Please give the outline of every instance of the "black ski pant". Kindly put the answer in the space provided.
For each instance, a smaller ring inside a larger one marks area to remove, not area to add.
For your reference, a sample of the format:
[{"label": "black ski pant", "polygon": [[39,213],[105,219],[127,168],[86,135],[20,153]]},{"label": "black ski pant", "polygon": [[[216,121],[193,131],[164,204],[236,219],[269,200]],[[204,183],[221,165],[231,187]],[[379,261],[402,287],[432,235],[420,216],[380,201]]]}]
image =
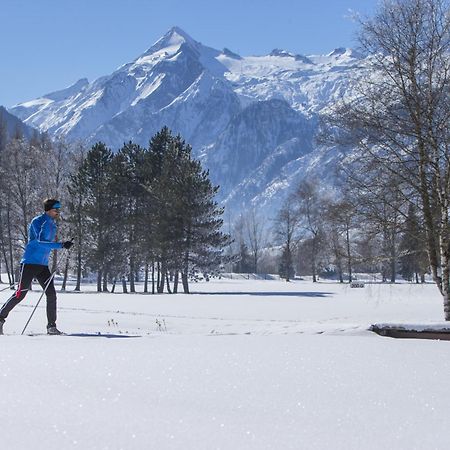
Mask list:
[{"label": "black ski pant", "polygon": [[29,264],[23,264],[21,267],[21,272],[17,291],[9,298],[0,310],[0,318],[5,319],[13,308],[24,299],[30,288],[33,279],[35,278],[44,290],[47,285],[46,293],[47,305],[47,313],[48,325],[55,326],[57,315],[56,311],[57,307],[56,302],[56,293],[52,276],[47,265]]}]

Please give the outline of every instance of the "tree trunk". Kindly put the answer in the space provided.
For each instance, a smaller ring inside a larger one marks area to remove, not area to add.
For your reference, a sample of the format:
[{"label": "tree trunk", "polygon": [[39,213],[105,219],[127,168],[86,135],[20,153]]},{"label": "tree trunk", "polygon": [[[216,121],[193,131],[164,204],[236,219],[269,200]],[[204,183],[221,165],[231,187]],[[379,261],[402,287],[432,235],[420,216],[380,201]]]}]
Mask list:
[{"label": "tree trunk", "polygon": [[[52,261],[51,272],[56,272],[58,269],[58,273],[59,273],[58,262],[58,253],[56,250],[52,250],[51,254],[52,256]],[[57,238],[56,239],[57,241]]]},{"label": "tree trunk", "polygon": [[175,295],[178,291],[179,273],[179,272],[177,269],[175,272],[174,279],[173,292]]},{"label": "tree trunk", "polygon": [[344,283],[343,274],[342,264],[340,256],[339,256],[337,261],[337,265],[339,280],[340,283]]},{"label": "tree trunk", "polygon": [[108,274],[104,274],[103,279],[103,292],[109,292],[108,290],[107,275]]},{"label": "tree trunk", "polygon": [[438,255],[435,234],[436,236],[435,230],[434,221],[430,198],[428,190],[427,169],[426,171],[427,161],[427,156],[424,143],[419,138],[418,146],[419,158],[420,156],[419,165],[420,193],[422,202],[424,221],[426,230],[427,244],[427,250],[432,276],[434,281],[441,291],[441,279],[438,275],[438,264],[439,266],[437,255]]},{"label": "tree trunk", "polygon": [[130,257],[130,276],[129,274],[130,282],[130,292],[135,293],[135,264],[134,257]]},{"label": "tree trunk", "polygon": [[123,275],[122,280],[122,285],[123,293],[128,293],[126,279]]},{"label": "tree trunk", "polygon": [[7,220],[8,238],[9,244],[8,246],[10,263],[12,283],[10,284],[15,284],[14,262],[13,249],[11,226],[10,210],[11,209],[7,208]]},{"label": "tree trunk", "polygon": [[441,218],[440,241],[439,240],[440,245],[442,280],[442,292],[444,307],[444,315],[446,321],[450,321],[450,243],[448,238],[449,222],[448,213],[449,215],[448,204],[448,199],[441,199],[445,202],[441,207]]},{"label": "tree trunk", "polygon": [[112,286],[111,291],[111,293],[114,293],[115,292],[116,282],[116,277],[115,279],[114,277]]},{"label": "tree trunk", "polygon": [[352,281],[352,266],[351,249],[350,244],[349,227],[347,227],[346,230],[346,234],[347,254],[347,263],[348,269],[349,283],[353,282]]},{"label": "tree trunk", "polygon": [[188,277],[187,273],[183,272],[182,273],[182,281],[183,289],[184,293],[190,294],[189,289]]},{"label": "tree trunk", "polygon": [[316,259],[317,255],[316,254],[317,250],[316,237],[313,238],[312,247],[312,270],[313,282],[317,282],[317,276],[316,271],[317,273],[316,263]]},{"label": "tree trunk", "polygon": [[145,265],[145,273],[144,284],[144,288],[143,292],[146,293],[148,293],[148,289],[149,273],[149,265],[147,262]]},{"label": "tree trunk", "polygon": [[69,257],[67,257],[66,260],[64,270],[63,280],[61,290],[64,291],[66,290],[66,286],[68,277],[69,265]]},{"label": "tree trunk", "polygon": [[159,293],[163,293],[164,291],[164,286],[167,272],[166,265],[165,261],[161,261],[159,277],[159,283],[157,287],[157,292]]},{"label": "tree trunk", "polygon": [[396,282],[396,266],[397,256],[395,238],[395,230],[392,230],[392,234],[390,256],[390,264],[391,278],[391,282],[394,283]]},{"label": "tree trunk", "polygon": [[170,295],[172,292],[170,286],[169,274],[166,271],[166,280],[167,290]]},{"label": "tree trunk", "polygon": [[157,272],[156,287],[156,291],[159,292],[160,281],[161,275],[161,264],[159,260],[157,263]]},{"label": "tree trunk", "polygon": [[4,243],[2,240],[2,246],[1,244],[2,249],[2,253],[4,262],[6,267],[7,277],[8,275],[8,281],[11,286],[13,285],[13,279],[9,265],[8,260],[8,259]]},{"label": "tree trunk", "polygon": [[152,261],[152,294],[155,294],[155,261]]},{"label": "tree trunk", "polygon": [[81,289],[82,268],[82,257],[81,242],[79,241],[78,249],[77,254],[77,266],[76,270],[77,274],[76,278],[76,284],[75,291],[80,291]]},{"label": "tree trunk", "polygon": [[100,269],[97,274],[97,292],[102,292],[102,272]]},{"label": "tree trunk", "polygon": [[189,289],[188,277],[189,269],[189,252],[185,252],[183,264],[182,278],[183,292],[189,294]]}]

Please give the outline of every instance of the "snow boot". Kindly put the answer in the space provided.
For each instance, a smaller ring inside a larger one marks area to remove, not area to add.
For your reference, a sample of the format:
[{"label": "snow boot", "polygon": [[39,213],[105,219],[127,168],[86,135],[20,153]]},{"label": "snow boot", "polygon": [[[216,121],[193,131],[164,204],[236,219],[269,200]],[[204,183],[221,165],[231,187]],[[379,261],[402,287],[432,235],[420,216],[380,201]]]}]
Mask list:
[{"label": "snow boot", "polygon": [[3,326],[5,322],[5,320],[1,318],[0,319],[0,335],[3,335]]},{"label": "snow boot", "polygon": [[50,335],[63,335],[64,333],[57,329],[56,325],[51,325],[53,326],[47,326],[47,334]]}]

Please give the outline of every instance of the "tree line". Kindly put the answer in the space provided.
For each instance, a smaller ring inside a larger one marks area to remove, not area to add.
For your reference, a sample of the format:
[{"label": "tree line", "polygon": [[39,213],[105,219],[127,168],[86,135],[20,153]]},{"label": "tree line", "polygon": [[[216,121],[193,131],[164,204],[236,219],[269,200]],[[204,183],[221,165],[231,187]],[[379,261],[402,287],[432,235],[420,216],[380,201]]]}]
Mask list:
[{"label": "tree line", "polygon": [[37,135],[29,141],[23,138],[18,130],[14,137],[0,139],[0,177],[0,246],[2,265],[12,286],[16,280],[18,262],[28,237],[28,227],[32,218],[42,210],[42,200],[47,197],[59,198],[63,205],[63,219],[58,233],[65,238],[74,238],[75,246],[66,256],[53,255],[52,266],[64,275],[63,284],[65,288],[69,271],[73,271],[76,276],[75,290],[80,290],[82,278],[95,273],[98,291],[114,290],[118,281],[125,291],[136,292],[136,280],[144,281],[144,292],[177,292],[180,283],[185,293],[189,292],[189,281],[197,273],[217,271],[222,263],[222,248],[228,244],[229,237],[221,231],[223,210],[214,200],[219,186],[212,186],[208,173],[192,155],[192,148],[179,136],[173,136],[168,128],[164,127],[151,139],[147,149],[128,141],[116,153],[100,141],[87,150],[82,144],[68,144],[62,141],[52,141],[45,135]]},{"label": "tree line", "polygon": [[[320,180],[308,178],[292,188],[292,192],[278,212],[273,229],[276,244],[279,251],[278,268],[279,274],[289,280],[295,273],[312,275],[314,282],[320,272],[335,276],[341,281],[353,279],[355,271],[380,273],[383,281],[394,282],[400,273],[407,280],[422,282],[429,273],[443,298],[445,320],[450,320],[450,33],[450,10],[448,0],[384,0],[372,18],[357,17],[360,23],[359,43],[361,52],[367,56],[368,65],[360,77],[352,81],[352,98],[344,98],[329,108],[329,112],[323,115],[318,143],[335,146],[342,160],[336,172],[339,183],[333,192],[325,191]],[[247,237],[240,240],[239,252],[248,269],[258,266],[251,262],[250,237],[247,232]],[[246,233],[235,229],[236,236],[245,237]],[[246,218],[246,230],[251,229]]]},{"label": "tree line", "polygon": [[406,278],[423,278],[424,273],[430,273],[443,298],[445,320],[450,320],[450,37],[450,8],[447,0],[385,0],[372,18],[360,18],[360,45],[370,64],[362,77],[354,82],[354,96],[337,103],[323,119],[320,141],[337,146],[343,151],[344,163],[341,168],[343,188],[331,203],[325,205],[310,179],[301,185],[280,211],[279,219],[283,226],[283,271],[291,271],[291,222],[296,220],[295,212],[300,212],[301,222],[308,237],[301,245],[309,252],[312,275],[316,276],[319,253],[326,241],[339,273],[343,266],[351,279],[353,265],[364,260],[378,262],[384,279],[394,281],[399,268]]},{"label": "tree line", "polygon": [[406,202],[394,201],[395,191],[383,194],[379,192],[375,193],[352,186],[351,191],[345,195],[321,191],[319,180],[307,179],[300,183],[295,191],[286,201],[276,217],[276,242],[282,247],[278,267],[279,273],[283,278],[292,279],[295,274],[312,276],[314,282],[321,276],[328,278],[334,278],[341,282],[355,280],[357,273],[380,275],[383,282],[395,282],[399,276],[411,282],[422,283],[430,269],[426,251],[422,219],[414,206]]}]

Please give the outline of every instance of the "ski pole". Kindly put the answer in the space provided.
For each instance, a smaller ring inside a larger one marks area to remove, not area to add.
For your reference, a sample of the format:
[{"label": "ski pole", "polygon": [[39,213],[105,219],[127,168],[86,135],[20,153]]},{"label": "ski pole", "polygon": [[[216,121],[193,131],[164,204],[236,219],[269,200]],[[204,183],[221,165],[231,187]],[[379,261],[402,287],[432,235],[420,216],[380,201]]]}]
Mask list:
[{"label": "ski pole", "polygon": [[12,284],[7,286],[0,289],[0,292],[2,292],[8,289],[14,288],[15,287],[15,283]]},{"label": "ski pole", "polygon": [[[45,286],[44,287],[43,291],[36,304],[31,314],[22,331],[21,335],[23,335],[35,312],[40,302],[47,290],[55,275],[57,271],[57,269],[55,269],[49,278]],[[69,257],[69,252],[67,249],[66,254],[67,254],[66,259]]]}]

